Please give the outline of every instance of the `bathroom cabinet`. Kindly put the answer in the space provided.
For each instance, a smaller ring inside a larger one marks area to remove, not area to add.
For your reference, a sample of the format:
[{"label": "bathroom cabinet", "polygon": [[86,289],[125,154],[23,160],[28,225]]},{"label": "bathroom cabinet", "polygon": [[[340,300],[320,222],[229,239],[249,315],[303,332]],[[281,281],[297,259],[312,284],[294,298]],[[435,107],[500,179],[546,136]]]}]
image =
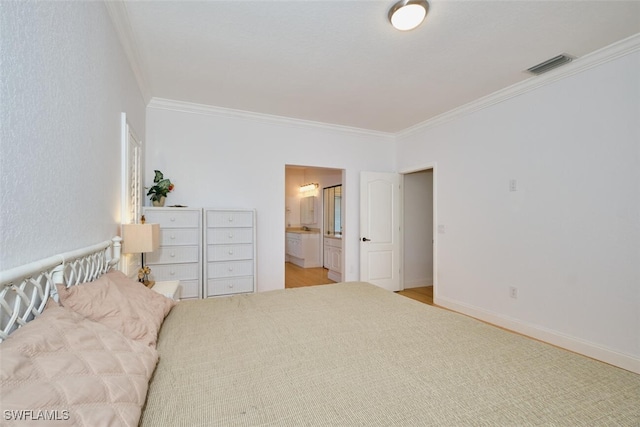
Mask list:
[{"label": "bathroom cabinet", "polygon": [[329,268],[328,278],[336,282],[342,281],[342,268],[341,264],[342,258],[342,239],[338,238],[332,238],[324,237],[324,254],[325,258],[324,263],[325,268]]},{"label": "bathroom cabinet", "polygon": [[316,211],[316,196],[309,196],[301,199],[300,202],[300,220],[301,224],[316,224],[317,220]]},{"label": "bathroom cabinet", "polygon": [[307,231],[288,231],[286,234],[286,253],[288,261],[300,267],[306,268],[321,267],[320,256],[320,236],[319,232]]}]

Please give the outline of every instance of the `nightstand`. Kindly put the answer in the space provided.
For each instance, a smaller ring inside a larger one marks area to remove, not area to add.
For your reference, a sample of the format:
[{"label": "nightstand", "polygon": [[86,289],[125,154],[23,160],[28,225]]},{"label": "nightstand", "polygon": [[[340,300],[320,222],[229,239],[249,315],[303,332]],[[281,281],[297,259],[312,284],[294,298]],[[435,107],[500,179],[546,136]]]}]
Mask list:
[{"label": "nightstand", "polygon": [[180,281],[176,280],[177,281],[156,281],[154,285],[150,288],[153,290],[163,295],[176,301],[180,301],[181,292],[181,288]]}]

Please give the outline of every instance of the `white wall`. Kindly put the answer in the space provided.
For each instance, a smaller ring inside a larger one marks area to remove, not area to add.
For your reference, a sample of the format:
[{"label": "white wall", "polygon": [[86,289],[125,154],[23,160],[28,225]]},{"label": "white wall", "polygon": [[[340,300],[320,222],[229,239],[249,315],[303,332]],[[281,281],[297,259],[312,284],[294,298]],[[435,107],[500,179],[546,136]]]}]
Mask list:
[{"label": "white wall", "polygon": [[[445,226],[445,234],[437,234],[438,280],[436,302],[560,343],[566,339],[577,349],[584,345],[595,357],[601,349],[611,358],[619,356],[638,370],[640,355],[640,78],[640,53],[636,52],[444,124],[428,127],[399,138],[398,167],[400,171],[419,169],[421,164],[437,163],[437,222]],[[509,286],[517,287],[518,299],[509,298]],[[518,191],[509,192],[510,179],[517,179]]]},{"label": "white wall", "polygon": [[433,170],[429,169],[404,175],[403,180],[403,268],[403,284],[405,289],[433,285]]},{"label": "white wall", "polygon": [[120,113],[126,112],[139,137],[144,139],[145,123],[144,102],[110,20],[107,10],[102,2],[0,2],[1,55],[0,150],[0,268],[4,269],[55,254],[107,240],[119,232],[120,198]]},{"label": "white wall", "polygon": [[337,127],[315,126],[292,120],[273,120],[255,115],[236,115],[217,109],[153,99],[147,110],[147,135],[148,149],[146,153],[147,186],[152,180],[151,171],[158,168],[175,183],[175,189],[167,199],[167,205],[180,204],[196,207],[234,207],[255,208],[257,212],[257,282],[259,291],[284,288],[285,225],[285,165],[301,165],[345,169],[346,224],[345,237],[345,280],[357,280],[359,276],[359,229],[359,175],[362,170],[393,171],[395,164],[395,144],[391,135],[343,130]]}]

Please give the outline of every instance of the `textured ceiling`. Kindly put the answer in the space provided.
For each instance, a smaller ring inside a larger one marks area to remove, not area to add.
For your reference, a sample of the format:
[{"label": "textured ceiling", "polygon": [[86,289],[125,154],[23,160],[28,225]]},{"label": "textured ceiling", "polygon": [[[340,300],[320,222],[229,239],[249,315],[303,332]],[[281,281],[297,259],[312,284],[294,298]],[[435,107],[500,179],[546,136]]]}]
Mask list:
[{"label": "textured ceiling", "polygon": [[387,132],[397,132],[533,76],[523,70],[563,52],[579,57],[640,32],[640,1],[475,1],[433,0],[426,21],[414,31],[398,32],[387,22],[387,12],[394,1],[353,0],[349,1],[170,1],[123,1],[130,39],[149,96]]}]

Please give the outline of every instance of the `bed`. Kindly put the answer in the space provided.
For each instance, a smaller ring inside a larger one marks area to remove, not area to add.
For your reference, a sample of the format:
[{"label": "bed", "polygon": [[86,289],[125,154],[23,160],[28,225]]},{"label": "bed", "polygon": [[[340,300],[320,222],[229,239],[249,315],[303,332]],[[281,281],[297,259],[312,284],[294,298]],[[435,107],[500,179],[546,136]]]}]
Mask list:
[{"label": "bed", "polygon": [[[148,357],[149,362],[131,375],[140,377],[135,392],[138,408],[118,409],[131,418],[92,404],[104,411],[101,416],[70,403],[45,405],[29,416],[56,416],[58,425],[100,425],[182,426],[427,425],[458,426],[584,425],[640,426],[640,375],[617,368],[436,307],[428,306],[366,283],[352,282],[202,300],[187,300],[171,306],[157,330],[157,341],[126,345]],[[62,280],[64,288],[89,288],[116,264],[112,258],[100,274],[70,274],[68,255],[55,267],[46,262],[46,284]],[[9,389],[20,388],[15,372],[8,372],[2,361],[2,408],[6,425],[29,425],[14,419],[19,410],[35,410],[33,401],[17,401]],[[45,288],[29,315],[7,331],[0,353],[49,310],[71,310],[55,306],[35,316],[48,292]],[[2,273],[0,279],[5,287],[9,275]],[[65,397],[74,402],[82,398],[75,395]],[[71,392],[82,395],[82,387]],[[0,303],[5,319],[8,312]]]}]

